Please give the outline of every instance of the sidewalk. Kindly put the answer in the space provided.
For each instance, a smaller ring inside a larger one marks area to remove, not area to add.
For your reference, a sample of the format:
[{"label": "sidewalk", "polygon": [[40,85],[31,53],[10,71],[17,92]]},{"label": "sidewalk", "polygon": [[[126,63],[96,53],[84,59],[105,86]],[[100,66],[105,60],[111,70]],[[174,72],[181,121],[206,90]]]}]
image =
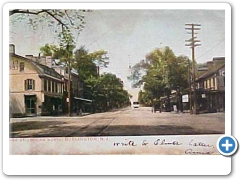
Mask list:
[{"label": "sidewalk", "polygon": [[39,116],[23,117],[18,117],[10,118],[10,122],[15,122],[29,120],[33,120],[33,121],[37,119],[61,119],[59,118],[64,119],[69,119],[69,118],[75,119],[90,115],[95,115],[105,113],[112,112],[116,112],[122,110],[126,110],[130,108],[127,107],[125,108],[112,109],[110,110],[105,112],[93,113],[82,113],[81,115],[77,115],[77,113],[72,113],[72,116],[70,117],[69,114],[58,115],[50,116]]}]

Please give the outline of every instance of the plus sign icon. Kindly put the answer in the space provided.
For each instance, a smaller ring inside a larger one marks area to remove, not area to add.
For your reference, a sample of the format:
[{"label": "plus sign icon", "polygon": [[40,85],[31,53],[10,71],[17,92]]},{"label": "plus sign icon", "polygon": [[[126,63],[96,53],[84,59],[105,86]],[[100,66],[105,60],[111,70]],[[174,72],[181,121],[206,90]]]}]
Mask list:
[{"label": "plus sign icon", "polygon": [[217,144],[217,148],[220,153],[225,156],[230,156],[234,154],[238,148],[238,143],[236,139],[232,136],[228,136],[224,135],[225,136],[222,136],[218,139]]}]

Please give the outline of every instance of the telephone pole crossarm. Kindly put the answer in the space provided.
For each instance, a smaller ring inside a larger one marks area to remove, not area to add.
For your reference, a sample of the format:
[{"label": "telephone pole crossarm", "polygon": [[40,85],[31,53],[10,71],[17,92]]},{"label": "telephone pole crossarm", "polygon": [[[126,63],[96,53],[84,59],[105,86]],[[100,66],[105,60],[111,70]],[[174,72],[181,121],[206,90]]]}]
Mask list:
[{"label": "telephone pole crossarm", "polygon": [[[189,44],[185,44],[185,46],[190,46],[190,47],[192,50],[192,76],[193,94],[193,98],[189,98],[191,102],[190,103],[190,113],[197,114],[197,103],[196,86],[195,81],[196,77],[195,66],[196,61],[195,60],[195,47],[202,45],[200,44],[196,44],[200,42],[200,40],[197,40],[197,37],[193,35],[198,34],[195,31],[201,30],[200,26],[201,26],[200,24],[188,23],[186,23],[185,26],[188,26],[184,29],[188,30],[192,31],[191,32],[187,34],[191,34],[191,38],[187,40],[185,40],[185,42],[189,42]],[[189,89],[189,94],[191,97],[191,86]],[[192,103],[193,105],[193,110],[192,107]],[[193,104],[192,102],[193,100]]]}]

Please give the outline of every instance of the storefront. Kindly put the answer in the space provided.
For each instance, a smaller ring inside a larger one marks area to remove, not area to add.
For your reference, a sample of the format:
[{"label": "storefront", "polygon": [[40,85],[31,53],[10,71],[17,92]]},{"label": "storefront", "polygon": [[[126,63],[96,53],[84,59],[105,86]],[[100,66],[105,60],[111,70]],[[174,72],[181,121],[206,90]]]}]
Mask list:
[{"label": "storefront", "polygon": [[62,112],[62,97],[54,96],[44,95],[44,102],[42,104],[42,114],[40,115],[60,115]]}]

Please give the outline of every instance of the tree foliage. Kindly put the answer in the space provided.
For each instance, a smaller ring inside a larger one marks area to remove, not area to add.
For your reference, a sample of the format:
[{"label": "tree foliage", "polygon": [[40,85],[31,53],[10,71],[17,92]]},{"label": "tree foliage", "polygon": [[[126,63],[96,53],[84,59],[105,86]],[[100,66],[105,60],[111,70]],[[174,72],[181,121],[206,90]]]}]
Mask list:
[{"label": "tree foliage", "polygon": [[45,46],[40,47],[40,52],[41,52],[43,56],[50,56],[54,57],[57,50],[57,46],[52,44],[51,45],[47,44],[43,45]]},{"label": "tree foliage", "polygon": [[[140,91],[139,96],[139,101],[144,104],[149,105],[155,100],[160,100],[162,97],[170,95],[172,90],[176,91],[180,95],[188,86],[189,71],[188,66],[189,61],[187,57],[183,56],[175,56],[174,52],[168,47],[166,47],[163,49],[157,48],[152,51],[146,55],[146,60],[139,63],[134,66],[134,70],[133,74],[137,74],[136,79],[141,80],[136,83],[138,85],[139,83],[144,84],[144,91]],[[145,73],[142,77],[140,71],[144,71]]]},{"label": "tree foliage", "polygon": [[98,76],[98,72],[97,67],[93,60],[92,56],[90,56],[88,52],[85,48],[86,47],[82,46],[74,52],[74,57],[75,61],[73,67],[77,70],[80,77],[83,81],[85,81],[89,78],[93,77],[97,77]]},{"label": "tree foliage", "polygon": [[99,74],[99,68],[102,67],[107,67],[109,58],[105,57],[107,56],[107,51],[103,50],[98,50],[91,53],[88,52],[88,50],[86,50],[84,46],[81,46],[79,49],[75,50],[74,55],[74,66],[77,71],[78,71],[79,75],[84,81],[90,77],[93,76],[93,77],[97,77]]},{"label": "tree foliage", "polygon": [[63,64],[67,66],[70,63],[74,63],[73,54],[73,49],[76,47],[73,45],[66,45],[66,47],[61,46],[57,46],[53,44],[45,44],[44,46],[40,47],[40,52],[41,52],[43,56],[52,56],[53,59],[59,59]]},{"label": "tree foliage", "polygon": [[[104,111],[109,110],[113,108],[118,108],[123,107],[129,104],[129,95],[127,91],[123,89],[123,82],[113,74],[108,73],[100,75],[99,76],[98,67],[107,67],[108,62],[107,51],[102,50],[98,50],[90,53],[86,50],[84,46],[79,47],[81,48],[76,49],[71,57],[72,68],[76,69],[80,78],[84,83],[84,98],[90,99],[94,100],[94,107],[95,111]],[[44,56],[50,55],[55,59],[65,60],[67,56],[67,50],[59,46],[52,45],[46,44],[45,46],[41,47],[41,51]]]},{"label": "tree foliage", "polygon": [[98,111],[105,111],[110,109],[123,107],[128,105],[129,103],[129,96],[127,91],[123,89],[123,82],[113,74],[109,73],[106,73],[97,78],[92,76],[85,81],[85,87],[84,96],[87,98],[92,99],[94,100],[95,110]]},{"label": "tree foliage", "polygon": [[97,78],[98,74],[98,68],[103,67],[107,67],[108,63],[109,63],[109,59],[107,56],[107,51],[103,50],[98,50],[90,53],[86,50],[84,46],[82,46],[74,51],[75,46],[73,45],[66,45],[66,47],[47,44],[40,48],[40,50],[43,56],[52,56],[54,60],[55,59],[58,59],[66,65],[68,64],[68,60],[70,60],[71,64],[71,68],[73,68],[77,70],[80,77],[83,81],[84,81],[90,77],[92,76]]},{"label": "tree foliage", "polygon": [[142,80],[143,80],[142,78],[143,76],[146,72],[149,67],[149,63],[145,60],[142,60],[136,64],[132,67],[130,67],[131,71],[131,75],[127,77],[129,79],[127,80],[133,81],[133,85],[131,85],[135,88],[140,87],[143,82]]}]

